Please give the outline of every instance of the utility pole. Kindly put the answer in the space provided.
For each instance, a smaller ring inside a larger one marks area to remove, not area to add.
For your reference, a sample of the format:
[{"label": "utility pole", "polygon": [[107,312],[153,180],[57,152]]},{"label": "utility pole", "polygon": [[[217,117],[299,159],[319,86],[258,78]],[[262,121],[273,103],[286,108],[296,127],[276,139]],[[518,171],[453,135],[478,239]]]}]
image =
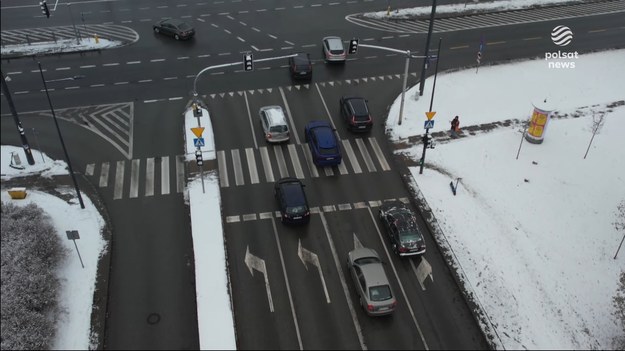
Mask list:
[{"label": "utility pole", "polygon": [[425,58],[423,62],[423,66],[420,78],[419,97],[423,95],[426,71],[427,59],[429,56],[429,49],[431,37],[433,29],[434,21],[436,10],[436,0],[433,0],[432,9],[430,18],[428,34],[427,36],[425,50]]},{"label": "utility pole", "polygon": [[[426,150],[430,141],[428,133],[430,128],[433,127],[433,123],[432,119],[435,113],[436,112],[432,112],[434,95],[436,83],[438,69],[438,65],[440,60],[440,51],[442,40],[442,38],[439,38],[439,42],[438,47],[436,64],[435,69],[435,73],[434,80],[429,109],[429,112],[425,112],[428,119],[428,122],[432,121],[429,125],[429,129],[426,125],[426,133],[423,137],[423,147],[422,156],[420,162],[420,169],[419,174],[422,174],[425,162],[425,158]],[[433,148],[433,144],[429,147]]]},{"label": "utility pole", "polygon": [[22,146],[25,152],[27,160],[29,165],[34,165],[35,163],[30,146],[29,146],[25,132],[18,115],[13,102],[6,80],[4,73],[0,72],[2,76],[2,89],[9,105],[9,107],[13,116],[18,132],[20,135]]},{"label": "utility pole", "polygon": [[72,181],[73,181],[79,202],[82,209],[85,209],[85,207],[76,179],[72,166],[60,129],[51,101],[48,90],[45,78],[44,77],[42,67],[40,62],[38,62],[40,72],[46,94],[49,104],[54,121],[60,140],[68,166]]}]

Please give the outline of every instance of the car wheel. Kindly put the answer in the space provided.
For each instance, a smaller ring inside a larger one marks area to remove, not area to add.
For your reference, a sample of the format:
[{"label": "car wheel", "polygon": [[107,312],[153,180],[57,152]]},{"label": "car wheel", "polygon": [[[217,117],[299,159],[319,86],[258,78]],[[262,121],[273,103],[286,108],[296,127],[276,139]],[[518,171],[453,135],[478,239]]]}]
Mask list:
[{"label": "car wheel", "polygon": [[180,38],[178,34],[175,34],[174,36],[175,40],[180,40]]},{"label": "car wheel", "polygon": [[154,31],[157,35],[160,31],[159,28],[155,27],[154,28]]}]

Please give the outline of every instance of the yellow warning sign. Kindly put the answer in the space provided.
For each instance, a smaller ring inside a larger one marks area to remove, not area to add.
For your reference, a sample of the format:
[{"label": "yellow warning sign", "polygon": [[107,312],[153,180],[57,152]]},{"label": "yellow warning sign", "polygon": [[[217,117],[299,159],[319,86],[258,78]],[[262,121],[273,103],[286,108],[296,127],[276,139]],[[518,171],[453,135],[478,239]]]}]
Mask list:
[{"label": "yellow warning sign", "polygon": [[195,128],[191,128],[192,132],[197,136],[195,137],[201,138],[203,132],[205,128],[203,127],[193,127]]},{"label": "yellow warning sign", "polygon": [[425,112],[427,119],[430,120],[433,118],[436,113],[435,111],[428,111],[430,112]]}]

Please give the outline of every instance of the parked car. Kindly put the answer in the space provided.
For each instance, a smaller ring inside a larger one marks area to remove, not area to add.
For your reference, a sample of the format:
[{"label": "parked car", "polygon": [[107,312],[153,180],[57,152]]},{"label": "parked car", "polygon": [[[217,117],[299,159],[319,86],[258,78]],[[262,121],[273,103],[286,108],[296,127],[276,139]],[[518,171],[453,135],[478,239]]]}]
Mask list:
[{"label": "parked car", "polygon": [[393,252],[400,256],[408,256],[425,254],[426,246],[424,238],[416,223],[415,216],[413,212],[401,201],[394,200],[383,202],[379,208],[379,217],[385,227]]},{"label": "parked car", "polygon": [[342,96],[340,99],[340,107],[342,116],[350,130],[362,132],[370,131],[373,125],[373,120],[370,114],[366,99],[359,97],[348,97]]},{"label": "parked car", "polygon": [[326,121],[310,121],[305,127],[305,139],[308,144],[314,164],[318,166],[329,166],[340,165],[342,158],[339,142],[330,123]]},{"label": "parked car", "polygon": [[192,38],[195,34],[195,29],[187,23],[183,21],[176,19],[164,19],[153,25],[153,31],[158,34],[162,34],[166,35],[171,36],[177,40],[183,40]]},{"label": "parked car", "polygon": [[274,195],[279,205],[281,214],[281,220],[283,223],[304,224],[309,222],[310,216],[310,211],[304,189],[305,185],[298,179],[293,177],[286,177],[278,180],[274,186]]},{"label": "parked car", "polygon": [[334,62],[345,63],[346,59],[346,51],[341,38],[337,36],[330,36],[322,38],[322,46],[324,57],[326,62]]},{"label": "parked car", "polygon": [[368,315],[373,316],[377,316],[391,314],[395,309],[398,304],[383,267],[383,264],[375,250],[368,248],[358,248],[348,253],[347,266],[354,283],[359,299],[360,304]]},{"label": "parked car", "polygon": [[279,106],[274,105],[270,106],[261,107],[259,111],[260,123],[263,130],[266,141],[271,143],[284,142],[288,141],[290,138],[290,134],[288,124],[283,109]]},{"label": "parked car", "polygon": [[289,68],[292,78],[296,79],[300,79],[311,80],[312,76],[312,63],[310,59],[310,55],[307,53],[297,53],[297,56],[289,57]]}]

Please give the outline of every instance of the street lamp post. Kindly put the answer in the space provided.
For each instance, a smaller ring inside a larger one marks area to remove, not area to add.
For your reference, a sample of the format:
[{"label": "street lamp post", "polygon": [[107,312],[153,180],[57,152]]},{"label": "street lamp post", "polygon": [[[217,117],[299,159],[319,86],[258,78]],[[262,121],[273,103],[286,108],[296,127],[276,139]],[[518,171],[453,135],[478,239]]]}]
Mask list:
[{"label": "street lamp post", "polygon": [[4,73],[0,72],[2,76],[2,89],[7,100],[17,128],[18,132],[20,135],[22,146],[25,152],[27,160],[30,166],[35,164],[35,163],[30,146],[29,146],[25,132],[18,115],[11,96],[6,80]]},{"label": "street lamp post", "polygon": [[38,64],[42,80],[51,111],[54,121],[60,140],[69,170],[79,201],[81,208],[84,209],[85,207],[76,179],[66,147],[61,133],[51,100],[49,94],[45,78],[44,77],[42,67],[39,61]]},{"label": "street lamp post", "polygon": [[[441,46],[442,38],[439,38],[439,42],[438,47],[437,56],[433,86],[429,108],[429,112],[432,113],[434,95],[436,83],[437,74],[438,70],[438,65],[440,61],[440,50]],[[422,156],[420,164],[420,169],[419,174],[422,174],[424,166],[426,150],[428,146],[429,141],[429,137],[428,133],[430,128],[426,128],[426,133],[423,138],[423,145]]]}]

